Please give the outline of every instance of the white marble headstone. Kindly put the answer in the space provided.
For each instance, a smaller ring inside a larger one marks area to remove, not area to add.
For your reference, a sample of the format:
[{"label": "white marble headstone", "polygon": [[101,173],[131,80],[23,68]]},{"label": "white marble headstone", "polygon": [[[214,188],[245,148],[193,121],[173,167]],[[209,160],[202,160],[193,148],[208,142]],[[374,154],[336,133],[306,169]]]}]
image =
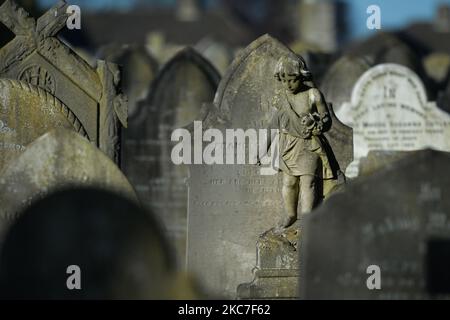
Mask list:
[{"label": "white marble headstone", "polygon": [[395,64],[382,64],[372,68],[365,72],[354,86],[350,102],[344,103],[337,113],[337,117],[345,124],[353,128],[354,132],[354,161],[347,167],[346,175],[351,178],[358,176],[358,168],[360,159],[366,156],[370,150],[410,151],[428,148],[443,151],[450,151],[450,115],[438,108],[435,102],[428,102],[424,85],[418,76],[411,70],[403,66]]}]

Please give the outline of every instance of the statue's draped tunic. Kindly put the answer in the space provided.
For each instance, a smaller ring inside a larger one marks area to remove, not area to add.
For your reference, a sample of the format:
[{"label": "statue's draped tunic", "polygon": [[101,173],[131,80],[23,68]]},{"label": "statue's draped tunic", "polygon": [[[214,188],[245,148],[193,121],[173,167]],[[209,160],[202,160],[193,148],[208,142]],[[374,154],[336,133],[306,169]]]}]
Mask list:
[{"label": "statue's draped tunic", "polygon": [[[335,178],[335,174],[332,169],[330,163],[325,147],[327,142],[322,133],[324,131],[322,128],[323,123],[327,123],[331,124],[331,119],[327,110],[317,110],[315,103],[307,103],[304,107],[304,111],[300,114],[294,111],[291,103],[288,98],[288,104],[281,107],[274,116],[272,124],[272,128],[278,128],[280,133],[279,146],[279,169],[284,172],[293,176],[314,175],[324,179],[331,179]],[[312,117],[313,113],[318,121],[313,124]]]}]

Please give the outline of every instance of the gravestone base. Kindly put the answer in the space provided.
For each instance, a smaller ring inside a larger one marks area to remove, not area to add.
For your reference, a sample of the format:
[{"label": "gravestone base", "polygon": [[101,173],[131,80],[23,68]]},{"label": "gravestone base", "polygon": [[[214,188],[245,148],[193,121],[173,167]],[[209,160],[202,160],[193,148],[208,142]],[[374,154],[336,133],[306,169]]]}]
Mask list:
[{"label": "gravestone base", "polygon": [[261,235],[257,243],[257,264],[254,270],[254,280],[250,283],[245,283],[238,286],[237,291],[237,295],[238,299],[295,299],[299,297],[299,257],[297,249],[300,235],[300,229],[298,223],[282,231],[272,229]]}]

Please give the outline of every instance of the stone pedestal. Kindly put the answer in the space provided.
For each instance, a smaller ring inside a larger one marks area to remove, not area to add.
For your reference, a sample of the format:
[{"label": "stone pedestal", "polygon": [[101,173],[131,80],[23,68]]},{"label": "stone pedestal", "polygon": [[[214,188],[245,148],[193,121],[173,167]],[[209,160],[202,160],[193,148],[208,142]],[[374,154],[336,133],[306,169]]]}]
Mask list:
[{"label": "stone pedestal", "polygon": [[256,266],[253,271],[254,275],[254,280],[250,283],[245,283],[238,286],[237,291],[237,295],[238,299],[293,299],[298,298],[299,276],[299,262],[298,245],[300,234],[300,227],[295,223],[292,227],[282,230],[271,229],[260,236],[257,242],[257,261]]}]

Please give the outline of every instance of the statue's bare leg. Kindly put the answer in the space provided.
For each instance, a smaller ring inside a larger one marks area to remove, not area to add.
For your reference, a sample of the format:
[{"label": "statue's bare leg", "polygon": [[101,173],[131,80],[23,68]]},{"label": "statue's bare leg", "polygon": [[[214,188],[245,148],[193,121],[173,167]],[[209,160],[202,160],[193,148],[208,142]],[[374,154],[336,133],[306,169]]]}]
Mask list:
[{"label": "statue's bare leg", "polygon": [[285,210],[287,214],[281,221],[279,224],[279,227],[286,228],[293,224],[297,219],[297,212],[299,192],[299,178],[294,176],[289,175],[283,172],[283,179],[282,194]]},{"label": "statue's bare leg", "polygon": [[301,213],[303,214],[311,212],[314,207],[316,203],[316,180],[315,176],[311,175],[305,175],[300,177],[300,186],[301,208]]}]

